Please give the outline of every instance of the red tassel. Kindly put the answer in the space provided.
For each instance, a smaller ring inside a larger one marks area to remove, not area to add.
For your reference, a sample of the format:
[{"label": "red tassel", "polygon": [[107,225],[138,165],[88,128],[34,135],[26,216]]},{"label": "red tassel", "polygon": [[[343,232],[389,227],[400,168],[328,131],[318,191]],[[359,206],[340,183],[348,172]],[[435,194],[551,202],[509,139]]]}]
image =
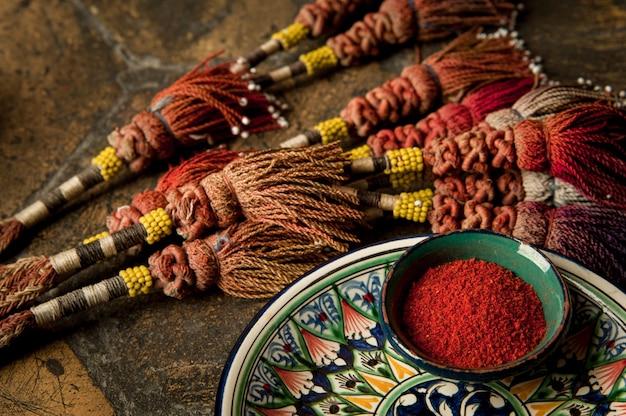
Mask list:
[{"label": "red tassel", "polygon": [[626,113],[618,108],[602,104],[590,104],[579,106],[550,117],[543,123],[526,119],[514,127],[514,138],[517,166],[521,169],[547,173],[575,186],[585,196],[593,201],[613,207],[626,208]]},{"label": "red tassel", "polygon": [[528,53],[520,49],[515,45],[513,36],[509,34],[499,34],[495,36],[481,36],[479,31],[470,31],[458,37],[442,50],[426,58],[422,63],[406,67],[398,77],[386,82],[382,87],[375,88],[362,97],[354,97],[341,112],[341,116],[350,130],[361,137],[367,137],[384,123],[396,123],[402,118],[410,116],[416,118],[432,111],[441,103],[459,102],[472,90],[502,79],[534,77],[528,61]]},{"label": "red tassel", "polygon": [[626,113],[617,107],[601,103],[594,103],[575,106],[548,117],[543,122],[538,120],[523,120],[512,127],[485,133],[479,129],[450,138],[436,141],[428,152],[424,152],[424,162],[431,166],[436,175],[445,175],[461,171],[472,172],[484,172],[487,163],[496,168],[518,168],[525,171],[544,172],[571,185],[590,201],[618,208],[626,208]]},{"label": "red tassel", "polygon": [[178,146],[197,146],[207,142],[214,144],[230,138],[282,127],[283,121],[276,118],[275,104],[268,96],[248,89],[248,82],[242,79],[242,76],[231,73],[227,63],[213,67],[209,67],[209,61],[219,54],[215,54],[208,57],[169,87],[158,93],[151,102],[150,108],[137,114],[128,125],[117,129],[109,135],[109,143],[116,148],[118,155],[135,171],[143,171],[153,160],[163,160],[170,157]]},{"label": "red tassel", "polygon": [[[513,127],[517,125],[521,120],[530,119],[541,120],[580,105],[600,102],[614,105],[618,99],[608,96],[604,93],[579,87],[553,85],[537,87],[531,90],[518,99],[510,108],[504,108],[487,114],[484,121],[479,123],[473,128],[457,135],[448,137],[440,136],[431,141],[430,146],[424,149],[424,157],[425,163],[431,165],[435,171],[442,175],[457,172],[465,168],[473,168],[472,161],[465,162],[464,158],[469,157],[474,159],[489,160],[492,166],[507,169],[515,166],[515,144]],[[460,142],[475,145],[475,150],[470,146],[460,146]],[[456,153],[462,150],[465,153]]]},{"label": "red tassel", "polygon": [[388,150],[409,147],[429,148],[432,140],[457,135],[470,130],[484,119],[486,115],[498,110],[511,107],[518,99],[528,92],[537,82],[536,77],[505,79],[477,88],[464,97],[460,103],[447,103],[434,112],[430,113],[416,124],[410,124],[396,128],[392,130],[384,129],[369,137],[367,141],[374,156],[381,156]]},{"label": "red tassel", "polygon": [[119,207],[107,217],[106,224],[109,232],[115,232],[139,222],[139,218],[151,211],[167,205],[167,196],[170,192],[187,184],[197,183],[207,175],[221,170],[229,163],[241,155],[250,153],[250,151],[235,152],[220,147],[201,152],[186,160],[177,166],[170,168],[158,181],[154,190],[148,190],[135,196],[130,205]]}]

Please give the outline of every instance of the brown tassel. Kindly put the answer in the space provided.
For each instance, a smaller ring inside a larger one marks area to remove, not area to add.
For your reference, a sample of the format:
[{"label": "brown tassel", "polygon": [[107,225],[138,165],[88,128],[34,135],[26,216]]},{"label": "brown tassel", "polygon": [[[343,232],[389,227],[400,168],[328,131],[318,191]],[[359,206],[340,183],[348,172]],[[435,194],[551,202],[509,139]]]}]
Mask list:
[{"label": "brown tassel", "polygon": [[282,143],[281,147],[295,147],[346,140],[350,138],[364,138],[388,124],[394,124],[407,117],[416,118],[432,111],[441,104],[459,101],[472,90],[499,80],[533,76],[533,69],[529,64],[527,52],[521,49],[513,34],[502,32],[487,36],[478,29],[465,33],[449,43],[447,47],[425,59],[422,63],[405,67],[400,76],[386,82],[383,86],[372,89],[365,96],[353,98],[337,117],[324,121],[313,128]]},{"label": "brown tassel", "polygon": [[26,230],[46,219],[53,213],[101,182],[112,179],[126,164],[134,173],[142,171],[155,161],[170,159],[177,148],[209,146],[228,139],[253,133],[284,127],[286,123],[279,115],[279,106],[271,96],[248,89],[248,82],[230,72],[226,63],[211,68],[209,63],[217,54],[208,57],[170,86],[155,96],[148,110],[140,112],[125,126],[114,130],[108,137],[110,145],[92,160],[91,165],[59,186],[51,192],[0,224],[0,252],[4,250]]},{"label": "brown tassel", "polygon": [[52,323],[64,317],[110,301],[121,296],[133,296],[149,293],[153,287],[163,291],[166,295],[178,298],[203,292],[216,285],[229,295],[247,298],[265,298],[273,295],[303,274],[340,253],[332,248],[323,245],[312,231],[304,227],[296,231],[266,222],[244,221],[206,238],[185,243],[181,246],[170,245],[163,250],[155,253],[149,259],[149,267],[137,266],[121,271],[119,275],[82,288],[6,317],[0,321],[0,348],[5,347],[25,330]]},{"label": "brown tassel", "polygon": [[[187,183],[179,188],[167,190],[167,194],[155,199],[156,191],[148,192],[151,201],[167,201],[166,206],[162,205],[140,217],[140,221],[106,236],[47,258],[35,257],[0,267],[0,315],[4,315],[50,288],[60,280],[69,277],[77,271],[129,248],[146,242],[150,243],[167,237],[174,229],[188,239],[202,238],[216,227],[225,228],[239,222],[244,218],[271,223],[296,232],[303,230],[317,238],[320,245],[329,247],[337,251],[345,251],[351,243],[359,241],[355,233],[363,221],[363,215],[357,208],[359,202],[355,196],[336,186],[347,179],[345,169],[349,163],[338,146],[330,145],[299,149],[276,149],[252,152],[227,164],[222,171],[211,172],[198,182]],[[191,160],[182,167],[189,169]],[[198,158],[202,159],[207,156],[202,154]]]},{"label": "brown tassel", "polygon": [[468,1],[448,0],[444,1],[434,0],[411,1],[407,0],[384,0],[378,11],[369,13],[345,32],[329,38],[324,46],[301,55],[295,62],[254,78],[254,84],[260,88],[265,88],[306,73],[308,77],[315,77],[337,68],[358,65],[394,48],[413,42],[427,42],[448,37],[478,26],[512,27],[512,22],[515,17],[515,7],[511,2],[476,0]]}]

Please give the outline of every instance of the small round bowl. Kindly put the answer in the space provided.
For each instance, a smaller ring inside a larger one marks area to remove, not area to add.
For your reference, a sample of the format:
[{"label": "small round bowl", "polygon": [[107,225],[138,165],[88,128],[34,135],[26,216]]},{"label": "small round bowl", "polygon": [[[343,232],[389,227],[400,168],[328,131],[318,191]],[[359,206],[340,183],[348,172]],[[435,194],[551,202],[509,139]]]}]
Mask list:
[{"label": "small round bowl", "polygon": [[[483,230],[463,230],[432,236],[411,247],[393,264],[382,286],[382,294],[379,305],[382,317],[381,323],[384,334],[394,348],[413,364],[437,376],[466,381],[490,381],[500,379],[527,371],[538,364],[555,350],[568,328],[571,309],[568,289],[561,275],[547,257],[537,249],[512,237]],[[412,283],[428,269],[456,260],[467,260],[473,258],[495,263],[511,271],[534,288],[542,304],[546,321],[546,333],[539,345],[526,355],[510,362],[491,367],[469,368],[455,367],[430,358],[416,347],[405,332],[402,317],[405,300]]]}]

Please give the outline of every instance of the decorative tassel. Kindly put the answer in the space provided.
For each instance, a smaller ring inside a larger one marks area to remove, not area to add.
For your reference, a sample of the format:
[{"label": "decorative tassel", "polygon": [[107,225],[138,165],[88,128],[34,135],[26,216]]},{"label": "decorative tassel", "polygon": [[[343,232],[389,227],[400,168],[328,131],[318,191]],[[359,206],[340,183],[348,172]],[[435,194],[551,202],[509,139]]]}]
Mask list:
[{"label": "decorative tassel", "polygon": [[[442,233],[459,229],[482,228],[514,236],[527,240],[531,243],[555,251],[579,261],[599,273],[609,276],[624,276],[624,266],[620,256],[626,249],[624,218],[626,211],[598,206],[585,199],[571,187],[555,178],[550,181],[512,169],[501,170],[495,169],[488,174],[478,173],[438,177],[434,179],[435,188],[431,203],[427,207],[427,212],[421,211],[420,215],[427,217],[434,233]],[[520,208],[539,204],[550,211],[549,203],[562,211],[552,210],[560,216],[557,220],[550,217],[543,218],[525,217],[520,216]],[[543,201],[527,201],[526,188],[539,188],[536,184],[525,182],[538,182],[543,179],[544,192],[536,192],[542,195]],[[389,206],[390,201],[398,201],[400,197],[371,192],[382,201],[371,206]],[[591,251],[596,250],[594,254],[576,246],[585,238],[585,233],[592,235]],[[552,229],[550,239],[545,230],[551,224]],[[613,243],[617,248],[617,254],[610,254]],[[395,215],[393,218],[412,219],[405,215]],[[607,265],[601,262],[606,255],[608,259]]]},{"label": "decorative tassel", "polygon": [[520,121],[526,119],[543,120],[550,116],[579,105],[601,102],[608,103],[618,106],[623,99],[610,94],[611,87],[607,87],[603,90],[599,88],[591,88],[582,82],[577,85],[562,85],[558,84],[545,85],[532,90],[522,96],[509,108],[503,108],[485,115],[485,123],[488,127],[486,131],[493,129],[497,130],[513,126]]},{"label": "decorative tassel", "polygon": [[230,69],[234,73],[242,73],[256,66],[275,53],[293,48],[305,39],[315,39],[334,31],[344,26],[347,22],[352,21],[361,16],[364,12],[368,12],[380,6],[381,0],[317,0],[301,7],[292,24],[272,34],[271,38],[247,55],[239,57]]},{"label": "decorative tassel", "polygon": [[509,168],[514,166],[522,170],[546,173],[574,186],[583,196],[596,203],[621,208],[626,208],[626,140],[626,112],[607,103],[594,103],[575,106],[548,117],[544,121],[527,119],[519,122],[513,127],[487,132],[476,130],[443,140],[432,146],[431,152],[424,152],[425,163],[431,165],[436,174],[443,175],[456,171],[483,171],[486,163],[497,168]]},{"label": "decorative tassel", "polygon": [[[238,157],[251,153],[253,151],[245,150],[236,152],[228,150],[222,146],[201,152],[184,161],[178,165],[169,169],[158,181],[154,190],[147,190],[135,196],[130,205],[120,206],[106,218],[106,226],[110,234],[140,223],[142,217],[157,209],[167,207],[169,193],[185,185],[199,182],[208,175],[220,171],[229,163]],[[141,243],[130,249],[137,252],[141,247]],[[83,243],[91,242],[90,238]]]},{"label": "decorative tassel", "polygon": [[[436,182],[434,193],[432,210],[427,214],[433,232],[440,233],[461,229],[485,229],[514,236],[536,246],[552,250],[578,261],[595,271],[611,279],[620,286],[626,283],[623,279],[626,269],[623,260],[626,249],[626,210],[602,206],[586,201],[574,192],[558,190],[550,197],[540,192],[535,193],[542,196],[542,201],[527,200],[530,196],[525,194],[524,189],[533,187],[521,182],[529,181],[537,181],[541,178],[525,176],[517,169],[505,170],[496,180],[495,193],[485,198],[470,195],[470,186],[465,187],[459,177],[455,175],[445,177],[441,182]],[[556,206],[552,198],[560,199],[560,205]],[[455,187],[447,186],[453,182]]]},{"label": "decorative tassel", "polygon": [[183,147],[212,145],[233,137],[284,127],[286,123],[279,115],[279,105],[271,96],[249,90],[247,81],[229,71],[227,63],[212,67],[208,64],[217,54],[209,56],[177,81],[154,97],[149,109],[138,113],[128,125],[113,131],[108,138],[110,145],[92,160],[91,165],[59,186],[51,192],[0,224],[0,252],[4,250],[26,230],[43,221],[66,204],[101,182],[109,180],[126,165],[135,173],[146,169],[154,160],[166,160],[174,154],[176,148]]},{"label": "decorative tassel", "polygon": [[417,118],[432,111],[441,104],[460,101],[471,90],[503,79],[532,77],[533,73],[529,65],[528,54],[520,48],[513,34],[502,32],[487,36],[482,34],[479,29],[462,34],[442,50],[426,58],[423,63],[409,66],[402,71],[401,75],[370,91],[363,97],[354,97],[337,117],[324,121],[313,128],[282,143],[281,147],[299,147],[319,143],[347,140],[351,137],[367,137],[376,129],[380,129],[386,124],[394,124],[407,117]]},{"label": "decorative tassel", "polygon": [[[348,162],[335,144],[301,149],[276,149],[252,152],[228,163],[223,170],[208,174],[198,182],[192,182],[171,190],[163,198],[168,203],[140,217],[138,222],[111,234],[73,249],[67,250],[50,257],[35,257],[22,259],[15,263],[0,267],[0,315],[4,315],[16,307],[30,301],[49,288],[79,270],[116,255],[121,251],[146,242],[151,244],[166,237],[175,230],[186,239],[201,238],[216,227],[225,228],[238,222],[243,218],[271,223],[295,231],[303,229],[318,239],[320,244],[338,251],[346,251],[351,243],[359,241],[354,232],[363,222],[363,214],[357,209],[358,199],[336,186],[348,180],[345,171]],[[151,198],[158,192],[150,192]]]},{"label": "decorative tassel", "polygon": [[[521,121],[531,119],[544,120],[549,117],[578,105],[601,102],[621,107],[621,99],[601,91],[579,86],[545,85],[534,89],[525,94],[520,98],[509,108],[504,108],[490,113],[485,116],[485,120],[474,127],[456,135],[442,136],[437,137],[424,152],[425,163],[433,168],[438,174],[443,175],[461,170],[461,166],[467,166],[471,164],[462,162],[465,155],[458,152],[460,142],[473,142],[480,148],[480,152],[490,152],[480,155],[482,159],[492,159],[491,165],[498,167],[510,167],[514,153],[511,128]],[[465,151],[475,155],[478,150],[470,147],[465,147]]]},{"label": "decorative tassel", "polygon": [[[502,222],[502,216],[499,221],[495,221],[498,216],[520,202],[540,202],[548,206],[585,205],[593,205],[593,202],[586,199],[570,185],[558,179],[543,173],[537,173],[513,169],[496,169],[490,170],[489,174],[481,173],[463,173],[434,178],[434,207],[435,211],[441,208],[447,209],[448,205],[455,205],[456,222],[443,224],[433,211],[430,215],[430,222],[435,232],[444,232],[452,229],[466,228],[485,228],[495,227],[494,231],[511,233],[512,225],[508,222]],[[452,228],[447,228],[450,224],[457,224]]]},{"label": "decorative tassel", "polygon": [[335,249],[321,245],[319,240],[305,228],[295,231],[266,222],[244,221],[203,239],[186,242],[181,246],[170,245],[161,251],[153,254],[149,259],[149,267],[137,266],[123,270],[116,276],[85,287],[8,316],[0,321],[0,348],[5,347],[26,329],[45,326],[71,314],[91,308],[122,296],[136,296],[146,294],[157,289],[166,295],[178,298],[204,292],[215,285],[229,295],[248,298],[264,298],[272,296],[305,272],[339,254]]},{"label": "decorative tassel", "polygon": [[391,129],[383,129],[368,137],[367,142],[374,157],[380,155],[388,150],[409,147],[429,148],[432,139],[454,136],[470,130],[485,118],[489,114],[498,110],[511,107],[515,102],[539,83],[543,82],[540,77],[505,79],[477,88],[469,93],[458,103],[454,102],[445,104],[436,111],[429,114],[415,124],[408,124]]},{"label": "decorative tassel", "polygon": [[[623,287],[626,283],[626,264],[624,260],[626,256],[626,210],[603,207],[596,205],[570,205],[554,208],[538,202],[526,201],[516,205],[517,219],[511,235],[521,239],[557,252],[575,260],[610,280],[619,287]],[[528,227],[531,223],[535,227]]]},{"label": "decorative tassel", "polygon": [[296,62],[277,69],[267,74],[254,77],[254,84],[263,89],[302,74],[314,77],[338,67],[346,67],[358,65],[379,55],[384,51],[412,42],[427,42],[448,37],[478,26],[511,27],[515,16],[516,7],[511,2],[478,0],[464,1],[450,0],[446,1],[434,0],[411,1],[403,0],[384,0],[378,11],[366,14],[363,19],[355,23],[348,31],[329,38],[325,45],[300,56]]},{"label": "decorative tassel", "polygon": [[511,205],[496,206],[489,202],[478,203],[472,200],[463,203],[438,193],[433,198],[433,210],[428,214],[433,231],[440,233],[461,229],[485,229],[513,236],[536,246],[554,251],[575,260],[612,281],[622,288],[625,284],[626,272],[623,259],[626,258],[626,210],[594,205],[569,205],[553,207],[539,201],[524,201]]},{"label": "decorative tassel", "polygon": [[545,172],[575,186],[584,196],[597,203],[620,208],[626,208],[626,113],[622,110],[602,104],[590,104],[576,107],[549,118],[543,123],[532,120],[521,121],[514,129],[514,140],[517,166],[522,170]]}]

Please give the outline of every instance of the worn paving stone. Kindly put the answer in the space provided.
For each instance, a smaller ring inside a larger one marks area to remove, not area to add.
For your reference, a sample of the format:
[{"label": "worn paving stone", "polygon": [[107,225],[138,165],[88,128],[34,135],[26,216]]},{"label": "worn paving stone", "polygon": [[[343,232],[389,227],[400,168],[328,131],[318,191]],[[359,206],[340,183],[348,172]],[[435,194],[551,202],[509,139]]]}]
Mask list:
[{"label": "worn paving stone", "polygon": [[[106,143],[106,135],[148,105],[152,96],[210,53],[224,50],[218,60],[228,60],[253,49],[275,31],[289,24],[304,1],[219,0],[202,3],[190,0],[136,0],[118,1],[90,0],[9,0],[0,2],[0,185],[0,216],[5,219],[85,166]],[[265,302],[232,298],[212,289],[204,296],[180,301],[153,295],[137,300],[121,299],[28,335],[2,353],[0,377],[14,392],[55,377],[60,387],[53,391],[33,389],[31,395],[0,394],[0,414],[18,414],[35,409],[41,414],[87,415],[95,412],[85,403],[99,403],[99,415],[157,415],[212,414],[219,378],[230,351],[242,331]],[[623,64],[626,60],[626,7],[621,0],[528,1],[519,21],[519,31],[532,51],[542,57],[549,77],[569,83],[581,75],[623,89]],[[313,82],[289,86],[276,92],[292,108],[286,116],[291,125],[283,131],[257,135],[248,141],[235,141],[233,147],[267,148],[339,112],[352,96],[360,95],[396,75],[415,59],[415,51],[410,46],[380,60],[335,73]],[[21,243],[2,258],[2,263],[33,255],[50,255],[78,244],[83,238],[103,230],[106,216],[117,207],[128,203],[136,193],[153,187],[167,165],[161,163],[138,178],[127,177],[99,187],[29,233]],[[78,274],[75,280],[60,286],[65,290],[115,274],[120,266],[142,261],[143,257],[122,256],[114,261],[103,263]],[[366,243],[417,233],[428,232],[428,228],[385,221],[364,237]],[[318,43],[307,41],[298,49],[270,59],[260,70],[276,67]],[[423,47],[423,57],[437,50],[438,44]],[[45,367],[53,359],[61,363],[62,367]],[[37,367],[41,374],[27,377]]]}]

